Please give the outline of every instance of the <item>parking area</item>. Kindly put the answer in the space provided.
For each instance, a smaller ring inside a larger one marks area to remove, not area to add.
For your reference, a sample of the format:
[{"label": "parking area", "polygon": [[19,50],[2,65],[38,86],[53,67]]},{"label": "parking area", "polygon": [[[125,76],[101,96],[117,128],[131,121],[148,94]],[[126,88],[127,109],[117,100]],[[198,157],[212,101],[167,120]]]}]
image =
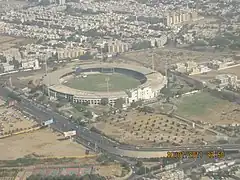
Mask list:
[{"label": "parking area", "polygon": [[15,132],[26,130],[33,127],[37,125],[37,123],[32,119],[23,114],[22,112],[13,107],[7,107],[6,105],[2,105],[0,108],[0,135],[4,135]]}]

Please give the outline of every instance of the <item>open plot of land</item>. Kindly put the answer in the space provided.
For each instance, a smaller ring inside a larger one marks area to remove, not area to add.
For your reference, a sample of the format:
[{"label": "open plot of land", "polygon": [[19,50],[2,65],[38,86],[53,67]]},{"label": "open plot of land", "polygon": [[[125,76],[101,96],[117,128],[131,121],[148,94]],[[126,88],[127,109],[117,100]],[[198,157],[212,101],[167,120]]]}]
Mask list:
[{"label": "open plot of land", "polygon": [[72,142],[69,141],[71,140],[58,140],[64,137],[60,134],[54,133],[49,129],[42,129],[37,131],[25,134],[10,137],[5,139],[1,139],[0,142],[0,159],[3,160],[7,160],[19,158],[34,153],[38,155],[49,156],[57,156],[61,157],[66,156],[83,156],[85,153],[85,149],[82,145]]},{"label": "open plot of land", "polygon": [[208,72],[207,74],[203,75],[204,74],[198,75],[194,75],[193,77],[198,79],[205,80],[207,81],[215,78],[217,76],[215,75],[222,74],[234,74],[238,76],[239,79],[240,77],[240,66],[236,66],[236,67],[229,68],[221,70]]},{"label": "open plot of land", "polygon": [[19,9],[23,7],[24,6],[26,6],[29,2],[24,1],[12,0],[1,0],[0,3],[0,12],[7,12],[11,10],[19,8]]},{"label": "open plot of land", "polygon": [[155,114],[147,114],[140,112],[133,112],[123,115],[119,115],[107,119],[106,122],[99,122],[95,124],[95,127],[106,134],[115,139],[121,142],[143,146],[142,145],[148,146],[153,145],[166,145],[179,144],[200,143],[204,141],[212,141],[214,137],[203,129],[193,128],[187,124],[184,123],[175,118],[168,117],[163,115]]},{"label": "open plot of land", "polygon": [[71,175],[82,176],[86,174],[98,174],[102,176],[106,177],[109,179],[116,179],[116,177],[120,177],[122,174],[123,173],[124,175],[124,170],[121,166],[120,164],[113,164],[113,163],[106,165],[99,165],[98,163],[94,164],[85,164],[80,162],[80,164],[76,167],[69,167],[69,168],[62,166],[64,167],[58,167],[52,168],[54,167],[46,168],[36,168],[31,171],[31,170],[22,171],[17,174],[17,178],[15,179],[25,179],[31,175],[37,175],[39,174],[45,176],[55,176],[53,177],[64,175],[62,176]]},{"label": "open plot of land", "polygon": [[120,91],[122,90],[134,88],[140,85],[140,81],[137,80],[133,78],[122,74],[115,73],[111,74],[91,74],[86,77],[87,78],[77,77],[70,80],[66,83],[64,84],[72,88],[79,89],[87,91],[107,91],[107,79],[109,79],[108,83],[108,87],[110,91]]},{"label": "open plot of land", "polygon": [[0,36],[0,51],[3,51],[8,49],[14,46],[18,45],[22,45],[27,44],[33,42],[32,40],[28,40],[23,38],[18,38],[7,36]]},{"label": "open plot of land", "polygon": [[120,56],[120,61],[121,59],[123,60],[135,62],[139,62],[146,65],[147,66],[152,66],[152,53],[153,55],[156,70],[163,70],[166,62],[170,63],[168,64],[173,64],[179,62],[193,61],[198,62],[205,62],[213,59],[220,58],[224,55],[220,53],[216,54],[217,53],[204,52],[200,52],[187,50],[183,49],[173,48],[160,48],[158,49],[150,50],[146,50],[134,52],[130,52]]},{"label": "open plot of land", "polygon": [[219,124],[226,124],[239,123],[240,121],[239,116],[240,118],[240,112],[237,110],[240,110],[240,106],[238,104],[232,103],[226,100],[223,100],[213,96],[210,94],[206,92],[201,92],[192,95],[183,97],[179,100],[178,104],[178,108],[176,112],[178,114],[184,117],[186,117],[192,120],[200,121],[216,125]]}]

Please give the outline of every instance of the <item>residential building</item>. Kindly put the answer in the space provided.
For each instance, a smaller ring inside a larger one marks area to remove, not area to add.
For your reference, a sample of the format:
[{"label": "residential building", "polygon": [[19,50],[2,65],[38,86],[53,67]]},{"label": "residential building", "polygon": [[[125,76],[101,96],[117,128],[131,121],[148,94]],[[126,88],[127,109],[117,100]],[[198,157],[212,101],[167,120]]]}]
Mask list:
[{"label": "residential building", "polygon": [[176,71],[183,73],[186,73],[186,67],[184,63],[176,63]]},{"label": "residential building", "polygon": [[120,53],[125,52],[129,50],[129,44],[127,43],[125,43],[121,41],[116,40],[114,41],[110,41],[107,43],[108,49],[108,53],[111,54]]},{"label": "residential building", "polygon": [[15,70],[14,69],[14,65],[10,65],[9,63],[2,63],[3,67],[3,71],[6,72]]},{"label": "residential building", "polygon": [[59,4],[59,5],[63,5],[67,2],[64,0],[58,0]]},{"label": "residential building", "polygon": [[22,65],[21,69],[32,69],[36,70],[41,68],[39,65],[39,61],[36,59],[27,59],[21,62]]},{"label": "residential building", "polygon": [[163,35],[159,38],[155,38],[151,39],[151,46],[154,47],[157,45],[157,47],[162,47],[166,44],[168,39],[166,35]]},{"label": "residential building", "polygon": [[56,51],[58,59],[76,58],[86,53],[86,49],[80,48],[82,47],[78,47],[76,48],[58,48]]},{"label": "residential building", "polygon": [[189,72],[193,71],[194,68],[197,68],[198,64],[196,62],[192,61],[188,61],[185,63],[186,67],[186,71]]},{"label": "residential building", "polygon": [[182,11],[177,11],[179,12],[171,12],[165,15],[167,16],[164,17],[164,21],[165,25],[169,26],[174,25],[185,22],[197,20],[198,18],[198,13],[195,11],[186,12]]},{"label": "residential building", "polygon": [[237,85],[238,79],[237,80],[237,75],[229,74],[222,74],[218,75],[214,78],[216,79],[218,83],[220,88],[226,87],[226,86],[230,85],[234,87],[238,86]]},{"label": "residential building", "polygon": [[185,63],[176,63],[176,71],[183,73],[190,73],[190,74],[194,72],[195,73],[199,73],[200,71],[198,67],[198,64],[196,62],[192,61],[188,61]]}]

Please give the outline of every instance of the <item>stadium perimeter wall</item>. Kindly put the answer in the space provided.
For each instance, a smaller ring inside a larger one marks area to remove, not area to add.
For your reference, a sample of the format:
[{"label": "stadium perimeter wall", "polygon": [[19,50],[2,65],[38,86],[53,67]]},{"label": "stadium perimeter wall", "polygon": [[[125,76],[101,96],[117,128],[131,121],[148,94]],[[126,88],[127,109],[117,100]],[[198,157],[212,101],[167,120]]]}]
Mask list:
[{"label": "stadium perimeter wall", "polygon": [[111,63],[112,64],[103,63],[99,64],[89,64],[81,66],[82,72],[89,72],[93,71],[102,72],[102,68],[103,69],[113,68],[114,72],[115,72],[131,76],[141,81],[141,85],[137,88],[125,91],[111,92],[102,92],[84,91],[71,88],[66,86],[62,84],[64,77],[71,74],[75,72],[76,69],[72,68],[61,69],[53,72],[49,74],[43,79],[43,84],[44,82],[46,88],[49,95],[55,98],[63,98],[76,103],[82,103],[86,102],[89,104],[100,104],[102,98],[108,98],[110,104],[114,104],[116,100],[120,98],[127,99],[131,99],[131,101],[135,101],[141,99],[145,99],[136,97],[135,99],[130,96],[135,96],[142,93],[149,93],[153,94],[149,97],[144,98],[146,99],[150,99],[158,95],[160,91],[166,84],[166,78],[159,73],[147,68],[139,66],[122,64],[117,64]]}]

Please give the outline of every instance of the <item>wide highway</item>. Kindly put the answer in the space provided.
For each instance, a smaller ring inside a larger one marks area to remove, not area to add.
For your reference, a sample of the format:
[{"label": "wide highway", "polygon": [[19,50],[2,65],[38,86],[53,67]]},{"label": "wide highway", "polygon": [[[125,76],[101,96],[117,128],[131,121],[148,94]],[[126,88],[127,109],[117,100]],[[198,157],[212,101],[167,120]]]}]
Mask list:
[{"label": "wide highway", "polygon": [[[240,144],[230,144],[214,146],[212,145],[199,146],[193,145],[173,147],[138,147],[130,145],[120,144],[111,140],[104,136],[97,133],[91,131],[85,127],[79,126],[71,122],[65,117],[53,111],[49,108],[47,108],[32,101],[23,96],[20,96],[22,100],[18,104],[17,106],[35,117],[37,122],[41,123],[54,117],[55,122],[50,126],[54,129],[62,131],[76,130],[77,134],[77,137],[83,139],[88,142],[92,145],[97,145],[97,147],[112,154],[126,157],[139,158],[154,158],[166,156],[167,151],[182,151],[186,150],[190,151],[211,150],[215,150],[219,148],[226,150],[236,150],[240,149]],[[0,87],[0,96],[7,97],[10,92],[7,88]]]}]

